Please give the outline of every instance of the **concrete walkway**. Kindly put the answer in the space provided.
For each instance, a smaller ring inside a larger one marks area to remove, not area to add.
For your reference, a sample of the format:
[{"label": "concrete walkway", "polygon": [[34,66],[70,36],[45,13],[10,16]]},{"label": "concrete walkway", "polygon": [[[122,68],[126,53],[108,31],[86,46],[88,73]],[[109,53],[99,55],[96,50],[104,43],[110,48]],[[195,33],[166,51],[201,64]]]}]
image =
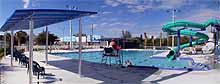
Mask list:
[{"label": "concrete walkway", "polygon": [[[53,55],[49,55],[49,65],[45,66],[44,61],[45,57],[45,53],[34,52],[34,60],[39,62],[38,63],[43,66],[46,67],[46,73],[47,75],[43,77],[41,75],[40,80],[37,80],[36,76],[34,76],[34,84],[219,84],[220,82],[220,71],[218,70],[202,71],[194,71],[190,72],[186,71],[162,70],[161,70],[154,68],[133,68],[135,67],[127,68],[122,68],[118,66],[109,66],[102,64],[87,62],[84,61],[83,64],[82,70],[83,77],[81,78],[77,75],[78,69],[78,60],[75,60],[63,57],[55,56]],[[3,77],[1,77],[1,84],[28,84],[28,79],[27,68],[22,67],[16,62],[12,62],[14,63],[14,67],[10,67],[10,57],[7,57],[1,61],[1,70],[3,73]],[[28,56],[27,52],[26,55]]]},{"label": "concrete walkway", "polygon": [[[49,66],[45,66],[45,64],[41,62],[38,62],[38,63],[46,68],[46,74],[43,78],[41,75],[39,80],[38,81],[36,76],[32,76],[34,77],[34,84],[74,84],[91,84],[100,83],[103,81],[96,80],[91,78],[85,77],[80,78],[77,74],[78,73],[73,73],[66,70],[60,69],[60,68],[48,65]],[[27,72],[27,68],[22,67],[17,63],[19,62],[13,62],[14,67],[10,67],[10,57],[6,57],[6,58],[2,60],[2,67],[4,68],[1,68],[3,73],[3,77],[1,77],[5,80],[0,84],[28,84],[28,77],[29,79]],[[38,59],[38,57],[35,57],[34,60]],[[37,56],[35,52],[34,56]],[[61,58],[59,58],[62,60],[65,60]],[[41,60],[36,60],[39,61]],[[40,57],[39,59],[41,59]]]}]

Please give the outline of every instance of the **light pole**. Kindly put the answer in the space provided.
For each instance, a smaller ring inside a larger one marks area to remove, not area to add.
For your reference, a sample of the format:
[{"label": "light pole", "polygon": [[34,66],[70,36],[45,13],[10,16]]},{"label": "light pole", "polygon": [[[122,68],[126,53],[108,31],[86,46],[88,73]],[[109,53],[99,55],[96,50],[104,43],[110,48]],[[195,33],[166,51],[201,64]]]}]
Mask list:
[{"label": "light pole", "polygon": [[92,23],[91,28],[91,33],[90,40],[91,38],[91,43],[93,46],[93,31],[94,27]]},{"label": "light pole", "polygon": [[[70,32],[70,50],[72,50],[72,27],[73,29],[72,22],[72,18],[69,22]],[[66,7],[70,10],[74,9],[74,10],[78,9],[74,6],[66,5]]]},{"label": "light pole", "polygon": [[162,45],[162,40],[163,36],[162,35],[162,31],[160,34],[160,48]]},{"label": "light pole", "polygon": [[[179,12],[181,11],[174,8],[166,11],[169,13],[171,12],[172,14],[172,20],[175,25],[175,18],[176,20],[175,13]],[[175,39],[173,34],[172,37],[172,49],[174,46],[174,41],[175,43],[174,39]]]},{"label": "light pole", "polygon": [[62,31],[63,35],[63,40],[62,38],[64,44],[64,42],[65,38],[64,40],[65,36],[64,34],[65,34],[64,30],[65,32],[65,27],[63,27],[63,33]]}]

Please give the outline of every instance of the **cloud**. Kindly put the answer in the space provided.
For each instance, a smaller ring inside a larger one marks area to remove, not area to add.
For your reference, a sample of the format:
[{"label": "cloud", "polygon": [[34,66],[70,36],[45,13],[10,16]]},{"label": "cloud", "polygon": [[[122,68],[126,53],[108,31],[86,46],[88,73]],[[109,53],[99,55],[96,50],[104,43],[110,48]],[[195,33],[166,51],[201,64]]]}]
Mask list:
[{"label": "cloud", "polygon": [[126,7],[131,10],[128,11],[136,13],[137,12],[143,12],[150,9],[166,9],[177,8],[181,7],[185,5],[187,5],[192,1],[194,0],[105,0],[105,2],[106,4],[111,6],[113,7],[125,5],[125,7]]},{"label": "cloud", "polygon": [[123,24],[120,22],[112,22],[114,23],[110,23],[109,26],[115,26]]},{"label": "cloud", "polygon": [[32,0],[31,5],[33,7],[39,7],[40,5],[39,0]]},{"label": "cloud", "polygon": [[115,0],[121,3],[122,4],[136,4],[139,3],[137,2],[141,0],[139,0]]},{"label": "cloud", "polygon": [[91,15],[88,17],[92,18],[101,17],[101,15],[107,15],[113,13],[109,11],[103,11],[105,12],[101,12],[95,15]]},{"label": "cloud", "polygon": [[114,0],[105,0],[105,2],[108,6],[109,5],[113,7],[117,7],[116,6],[120,5],[120,3]]},{"label": "cloud", "polygon": [[111,14],[113,12],[106,11],[104,12],[101,13],[103,14]]},{"label": "cloud", "polygon": [[100,26],[104,26],[108,24],[107,22],[104,22],[100,24]]},{"label": "cloud", "polygon": [[147,10],[147,9],[151,9],[151,7],[144,5],[138,5],[136,6],[128,6],[128,8],[132,8],[129,10],[134,13],[139,12],[143,12]]},{"label": "cloud", "polygon": [[30,4],[30,0],[22,0],[24,4],[23,3],[23,8],[28,8],[29,4]]},{"label": "cloud", "polygon": [[99,24],[93,24],[93,26],[95,29],[98,25]]},{"label": "cloud", "polygon": [[88,17],[93,18],[97,17],[97,15],[91,15]]},{"label": "cloud", "polygon": [[133,22],[122,22],[116,21],[118,22],[110,22],[106,24],[106,26],[117,27],[121,27],[125,29],[127,28],[131,28],[135,26],[135,23]]},{"label": "cloud", "polygon": [[102,5],[101,8],[106,8],[108,6],[106,5]]},{"label": "cloud", "polygon": [[178,8],[187,4],[187,1],[190,1],[188,0],[161,0],[161,5],[157,6],[159,9],[165,9]]},{"label": "cloud", "polygon": [[[104,21],[106,22],[102,22],[98,24],[97,23],[96,30],[97,31],[99,32],[106,37],[120,37],[121,35],[121,31],[123,30],[127,30],[131,31],[135,28],[136,24],[133,22],[119,21],[113,21],[115,22],[109,21]],[[114,20],[113,18],[112,20]]]},{"label": "cloud", "polygon": [[192,14],[187,16],[189,17],[183,18],[185,20],[197,22],[204,22],[208,20],[209,19],[214,19],[212,18],[219,19],[220,18],[219,14],[220,14],[218,11],[211,9],[205,8],[207,9],[202,9],[195,11],[194,11],[191,13],[189,14]]}]

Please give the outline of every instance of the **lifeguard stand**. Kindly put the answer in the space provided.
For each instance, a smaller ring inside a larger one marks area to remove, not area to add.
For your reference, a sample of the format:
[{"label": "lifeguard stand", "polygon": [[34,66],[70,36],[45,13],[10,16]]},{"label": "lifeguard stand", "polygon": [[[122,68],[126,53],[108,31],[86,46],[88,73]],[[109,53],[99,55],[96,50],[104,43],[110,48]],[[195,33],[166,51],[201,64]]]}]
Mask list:
[{"label": "lifeguard stand", "polygon": [[[112,63],[112,59],[115,59],[115,64],[121,64],[121,57],[118,51],[116,51],[112,48],[111,47],[107,48],[104,48],[104,51],[102,56],[101,63],[103,63],[111,65]],[[109,60],[109,64],[108,62]]]}]

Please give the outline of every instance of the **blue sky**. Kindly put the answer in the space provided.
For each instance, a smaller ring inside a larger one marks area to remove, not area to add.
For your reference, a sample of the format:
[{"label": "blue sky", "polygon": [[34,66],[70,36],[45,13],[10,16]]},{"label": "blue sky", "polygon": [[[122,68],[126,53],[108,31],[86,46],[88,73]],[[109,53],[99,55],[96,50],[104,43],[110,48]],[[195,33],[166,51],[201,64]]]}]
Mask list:
[{"label": "blue sky", "polygon": [[[171,14],[165,11],[169,10],[173,8],[180,10],[181,11],[176,13],[176,20],[187,20],[197,22],[203,22],[209,19],[215,18],[219,18],[220,14],[218,2],[220,4],[218,0],[0,0],[0,27],[5,22],[8,17],[12,14],[14,10],[18,9],[31,8],[46,8],[67,9],[65,5],[70,5],[78,7],[80,11],[81,10],[90,11],[95,11],[99,14],[88,17],[83,18],[83,32],[87,34],[91,34],[91,30],[90,25],[94,23],[94,34],[102,35],[106,37],[121,37],[121,30],[127,30],[131,32],[133,36],[138,36],[146,31],[148,35],[153,35],[158,36],[161,31],[162,33],[161,26],[166,23],[172,21]],[[68,21],[48,26],[51,33],[54,33],[60,37],[62,37],[64,32],[64,36],[69,36],[69,30]],[[78,24],[77,20],[74,20],[74,30],[73,28],[74,33],[78,33]],[[34,31],[36,34],[44,30],[40,28]]]}]

